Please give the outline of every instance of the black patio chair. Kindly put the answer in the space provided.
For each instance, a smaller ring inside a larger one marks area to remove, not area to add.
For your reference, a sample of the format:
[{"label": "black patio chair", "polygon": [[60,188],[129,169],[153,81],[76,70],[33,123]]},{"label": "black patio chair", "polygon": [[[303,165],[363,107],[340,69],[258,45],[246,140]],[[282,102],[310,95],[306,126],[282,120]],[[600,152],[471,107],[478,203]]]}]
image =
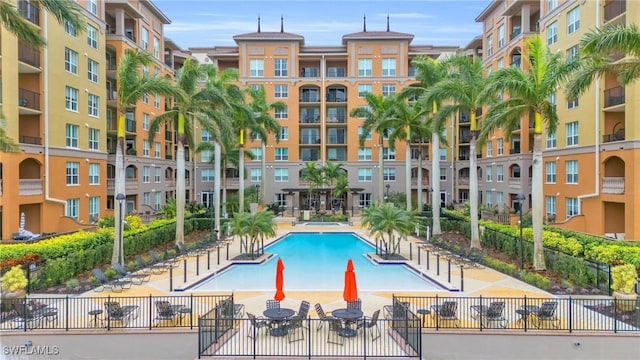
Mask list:
[{"label": "black patio chair", "polygon": [[265,334],[268,334],[269,328],[270,323],[268,319],[260,317],[257,317],[251,313],[247,312],[246,314],[250,321],[250,326],[248,330],[247,336],[250,338],[254,338],[254,333],[257,334],[259,333],[260,329],[265,329]]},{"label": "black patio chair", "polygon": [[141,285],[144,281],[149,281],[151,274],[142,272],[138,273],[133,273],[126,271],[122,265],[117,263],[112,266],[118,275],[122,278],[126,280],[130,280],[133,284],[137,285]]},{"label": "black patio chair", "polygon": [[136,255],[135,258],[138,264],[138,265],[143,271],[152,272],[156,274],[160,274],[167,270],[170,266],[166,264],[163,263],[147,264],[141,256],[142,255]]},{"label": "black patio chair", "polygon": [[364,331],[369,331],[370,336],[372,341],[376,340],[381,336],[381,332],[378,325],[378,321],[380,310],[374,311],[371,317],[366,317],[362,320],[357,323],[357,329],[361,329]]},{"label": "black patio chair", "polygon": [[114,292],[121,292],[125,289],[129,289],[132,285],[132,282],[127,280],[121,279],[115,279],[110,282],[100,268],[96,268],[92,270],[95,277],[100,284],[100,286],[94,289],[94,291],[101,292],[105,290],[105,289],[109,289]]},{"label": "black patio chair", "polygon": [[122,323],[123,327],[126,327],[133,320],[137,319],[139,312],[139,306],[135,305],[121,306],[119,302],[110,301],[104,303],[106,309],[107,317],[107,322],[117,321]]},{"label": "black patio chair", "polygon": [[325,322],[330,322],[336,318],[325,313],[320,303],[316,303],[315,305],[315,309],[318,316],[320,320],[316,330],[320,330],[323,326]]},{"label": "black patio chair", "polygon": [[457,315],[457,311],[458,303],[454,301],[445,301],[440,305],[431,305],[431,312],[435,318],[437,322],[438,326],[440,326],[440,321],[453,321],[454,327],[460,327],[460,323]]},{"label": "black patio chair", "polygon": [[181,317],[181,309],[186,308],[182,305],[173,305],[168,301],[165,300],[155,301],[155,303],[157,314],[154,320],[157,321],[155,326],[159,326],[161,322],[166,321],[170,322],[172,325],[176,325],[178,321]]}]

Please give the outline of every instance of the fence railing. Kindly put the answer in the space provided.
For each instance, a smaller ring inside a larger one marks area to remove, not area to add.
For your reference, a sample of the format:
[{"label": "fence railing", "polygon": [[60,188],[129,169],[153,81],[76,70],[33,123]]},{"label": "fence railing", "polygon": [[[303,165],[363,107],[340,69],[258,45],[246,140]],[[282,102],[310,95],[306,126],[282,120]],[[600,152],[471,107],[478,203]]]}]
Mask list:
[{"label": "fence railing", "polygon": [[484,331],[499,329],[513,331],[528,331],[539,330],[565,332],[583,331],[618,332],[640,332],[637,326],[640,322],[640,304],[635,300],[606,299],[602,298],[541,298],[517,297],[437,297],[394,296],[394,303],[406,304],[409,313],[416,314],[422,318],[422,328],[439,330],[454,328]]}]

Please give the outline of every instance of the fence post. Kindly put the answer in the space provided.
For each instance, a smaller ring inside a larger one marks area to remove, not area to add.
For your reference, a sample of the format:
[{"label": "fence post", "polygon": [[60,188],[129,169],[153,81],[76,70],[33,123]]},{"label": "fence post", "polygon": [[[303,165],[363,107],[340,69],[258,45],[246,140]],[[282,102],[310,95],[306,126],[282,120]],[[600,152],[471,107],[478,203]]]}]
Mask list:
[{"label": "fence post", "polygon": [[420,253],[421,246],[417,246],[417,257],[418,265],[420,265],[421,264]]},{"label": "fence post", "polygon": [[448,263],[448,281],[450,284],[451,280],[451,259],[449,258],[447,259]]},{"label": "fence post", "polygon": [[217,265],[220,265],[220,256],[219,245],[217,248]]},{"label": "fence post", "polygon": [[412,258],[412,243],[409,243],[410,248],[409,249],[410,255],[409,253],[410,259],[411,262]]},{"label": "fence post", "polygon": [[226,248],[226,259],[228,262],[229,258],[229,244],[227,241]]},{"label": "fence post", "polygon": [[430,263],[430,251],[428,250],[426,250],[427,255],[426,258],[426,269],[429,270],[430,266],[429,267]]},{"label": "fence post", "polygon": [[529,315],[527,311],[527,297],[528,296],[524,295],[524,316],[523,314],[524,322],[523,320],[524,332],[528,331],[527,330],[527,324]]},{"label": "fence post", "polygon": [[612,296],[611,283],[612,283],[611,266],[609,263],[608,268],[608,282],[607,286],[608,290],[608,295],[611,296]]},{"label": "fence post", "polygon": [[572,311],[573,305],[572,298],[570,295],[569,300],[569,307],[568,305],[569,311],[569,332],[572,333]]},{"label": "fence post", "polygon": [[149,330],[152,330],[152,298],[152,294],[149,294],[149,326]]},{"label": "fence post", "polygon": [[461,282],[460,291],[463,292],[464,290],[464,266],[462,265],[460,265],[460,270]]},{"label": "fence post", "polygon": [[440,254],[438,254],[440,253],[436,254],[437,264],[437,276],[441,275],[440,274]]},{"label": "fence post", "polygon": [[191,329],[193,329],[193,315],[194,311],[193,304],[193,293],[191,293],[190,296],[190,307],[191,311],[189,315],[190,330]]},{"label": "fence post", "polygon": [[197,254],[196,257],[196,276],[199,276],[199,254]]},{"label": "fence post", "polygon": [[173,267],[172,265],[169,269],[169,282],[170,292],[174,291],[173,290]]},{"label": "fence post", "polygon": [[[107,315],[106,313],[107,319],[107,331],[110,331],[110,312],[108,306],[106,309]],[[107,302],[110,302],[110,293],[107,298]]]},{"label": "fence post", "polygon": [[207,270],[210,270],[210,250],[207,250]]},{"label": "fence post", "polygon": [[183,282],[186,283],[187,281],[187,261],[185,258],[183,261]]},{"label": "fence post", "polygon": [[66,307],[65,326],[65,330],[68,331],[69,331],[69,295],[66,295],[65,307]]}]

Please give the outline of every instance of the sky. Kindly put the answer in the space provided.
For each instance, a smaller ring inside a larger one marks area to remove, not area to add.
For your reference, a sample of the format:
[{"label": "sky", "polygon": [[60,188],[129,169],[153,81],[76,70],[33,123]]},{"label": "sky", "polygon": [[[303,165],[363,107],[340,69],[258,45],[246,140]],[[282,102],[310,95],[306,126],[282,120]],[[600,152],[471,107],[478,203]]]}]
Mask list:
[{"label": "sky", "polygon": [[475,22],[475,18],[487,7],[491,0],[416,0],[409,1],[379,0],[351,0],[339,1],[317,0],[277,1],[213,0],[184,1],[178,0],[153,0],[154,4],[171,20],[171,24],[165,26],[165,34],[184,50],[193,47],[234,46],[233,36],[257,31],[258,17],[261,17],[261,31],[280,31],[280,17],[284,17],[284,31],[304,36],[306,45],[341,45],[342,35],[363,31],[363,17],[366,16],[366,26],[368,31],[386,31],[387,14],[390,19],[390,30],[414,35],[413,45],[442,45],[465,46],[476,36],[481,34],[482,29],[481,24]]}]

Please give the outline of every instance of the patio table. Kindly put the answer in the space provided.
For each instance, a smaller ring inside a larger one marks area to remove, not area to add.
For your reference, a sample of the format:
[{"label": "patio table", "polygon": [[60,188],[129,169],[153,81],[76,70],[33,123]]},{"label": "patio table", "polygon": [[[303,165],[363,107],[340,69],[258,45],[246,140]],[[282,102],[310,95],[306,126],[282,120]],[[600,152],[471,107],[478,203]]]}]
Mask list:
[{"label": "patio table", "polygon": [[263,312],[263,315],[271,320],[269,333],[273,336],[283,336],[287,335],[288,329],[285,325],[286,325],[286,320],[291,317],[295,314],[295,310],[286,308],[277,308],[275,309],[268,309]]},{"label": "patio table", "polygon": [[521,317],[517,320],[518,323],[522,323],[524,327],[525,320],[529,324],[532,324],[532,315],[536,315],[539,310],[539,306],[531,306],[527,305],[529,306],[523,306],[519,307],[515,312]]},{"label": "patio table", "polygon": [[356,323],[357,320],[363,318],[363,312],[358,309],[353,309],[341,308],[343,309],[338,309],[331,312],[331,315],[337,318],[344,320],[345,326],[340,335],[344,337],[353,337],[357,335],[357,331],[350,326]]}]

